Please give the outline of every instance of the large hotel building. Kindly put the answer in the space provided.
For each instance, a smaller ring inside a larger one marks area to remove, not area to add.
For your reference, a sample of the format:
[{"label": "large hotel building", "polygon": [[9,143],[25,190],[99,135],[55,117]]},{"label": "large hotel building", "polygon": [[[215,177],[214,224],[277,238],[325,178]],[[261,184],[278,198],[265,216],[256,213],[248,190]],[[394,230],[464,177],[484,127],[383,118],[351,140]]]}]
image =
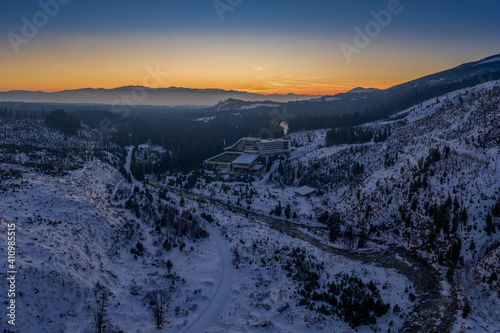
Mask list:
[{"label": "large hotel building", "polygon": [[210,165],[220,170],[228,172],[235,175],[247,175],[260,174],[264,170],[269,158],[277,155],[286,153],[291,151],[291,141],[286,139],[263,139],[251,137],[241,139],[231,146],[225,148],[223,153],[213,157],[204,161],[206,165]]}]

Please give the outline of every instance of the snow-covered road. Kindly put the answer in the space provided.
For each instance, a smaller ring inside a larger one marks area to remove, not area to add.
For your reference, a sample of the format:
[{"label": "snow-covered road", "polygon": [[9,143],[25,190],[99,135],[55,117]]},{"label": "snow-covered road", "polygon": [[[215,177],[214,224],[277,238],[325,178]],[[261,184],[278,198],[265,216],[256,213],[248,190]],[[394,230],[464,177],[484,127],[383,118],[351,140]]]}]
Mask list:
[{"label": "snow-covered road", "polygon": [[137,180],[136,179],[131,173],[131,167],[132,155],[134,147],[135,146],[128,146],[130,147],[126,147],[127,151],[127,154],[126,163],[124,167],[127,173],[129,173],[131,176],[132,183],[134,186],[138,186],[142,191],[143,187],[142,183]]},{"label": "snow-covered road", "polygon": [[224,238],[220,234],[217,229],[203,219],[199,218],[199,220],[203,227],[210,235],[219,253],[221,260],[221,277],[215,294],[206,308],[202,312],[199,317],[181,332],[188,333],[193,333],[204,332],[209,325],[222,309],[225,304],[227,298],[232,289],[233,273],[233,269],[231,261],[231,253]]},{"label": "snow-covered road", "polygon": [[[198,216],[199,222],[208,233],[218,252],[221,259],[221,276],[215,294],[210,301],[208,305],[201,313],[198,318],[182,331],[184,333],[191,333],[204,332],[209,325],[223,307],[228,296],[232,289],[233,270],[230,251],[226,241],[220,234],[217,229],[205,220]],[[129,146],[127,149],[127,155],[125,169],[129,174],[130,172],[133,146]],[[143,185],[131,175],[133,185],[138,186],[141,190]]]}]

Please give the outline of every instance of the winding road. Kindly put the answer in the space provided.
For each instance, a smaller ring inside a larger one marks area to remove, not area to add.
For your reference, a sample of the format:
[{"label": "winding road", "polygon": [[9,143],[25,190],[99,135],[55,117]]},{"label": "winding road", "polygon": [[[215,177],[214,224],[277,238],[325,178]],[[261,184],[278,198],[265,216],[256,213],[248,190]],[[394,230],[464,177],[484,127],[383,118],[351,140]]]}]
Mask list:
[{"label": "winding road", "polygon": [[[282,233],[307,242],[326,252],[342,256],[368,264],[374,264],[387,269],[394,269],[408,278],[413,284],[418,298],[414,307],[411,312],[405,319],[403,326],[399,331],[408,333],[419,332],[451,332],[459,309],[458,304],[458,298],[456,288],[452,286],[450,295],[446,295],[441,286],[442,281],[435,270],[426,262],[405,250],[398,247],[390,247],[386,252],[372,253],[367,253],[335,248],[324,243],[299,230],[305,226],[286,220],[276,218],[253,212],[237,207],[232,207],[218,200],[201,195],[171,187],[166,187],[164,189],[189,199],[221,207],[234,213],[251,216],[264,222],[274,229]],[[212,235],[218,234],[216,229],[210,226]]]},{"label": "winding road", "polygon": [[192,333],[204,332],[210,323],[217,315],[223,307],[228,296],[232,289],[233,271],[231,260],[231,254],[226,241],[220,234],[217,229],[207,222],[199,217],[197,218],[208,233],[218,250],[221,260],[221,277],[214,296],[198,318],[181,332]]},{"label": "winding road", "polygon": [[[209,233],[212,241],[218,250],[221,261],[221,276],[215,294],[202,312],[199,317],[183,330],[180,332],[187,333],[200,333],[204,332],[210,323],[217,315],[224,305],[227,297],[231,291],[233,282],[233,267],[231,261],[231,253],[224,238],[221,235],[218,230],[205,220],[198,216],[196,217],[205,230]],[[130,170],[132,158],[132,151],[134,150],[134,146],[129,146],[127,149],[127,153],[126,162],[124,166],[126,171],[131,174],[132,184],[139,187],[141,189],[143,188],[143,184],[135,179]],[[117,188],[115,188],[113,195],[116,193]]]},{"label": "winding road", "polygon": [[[233,269],[231,259],[231,254],[226,241],[220,234],[217,229],[205,220],[198,216],[196,217],[200,223],[209,234],[212,241],[218,250],[221,261],[221,274],[215,294],[212,298],[209,303],[197,318],[182,331],[184,333],[200,333],[204,332],[211,322],[223,307],[228,296],[232,289]],[[127,150],[127,155],[124,167],[127,173],[131,173],[130,169],[131,165],[133,146],[130,146],[126,148]],[[141,189],[143,188],[143,184],[136,180],[132,174],[131,177],[133,186],[137,186]],[[113,195],[117,192],[118,184],[114,191]]]}]

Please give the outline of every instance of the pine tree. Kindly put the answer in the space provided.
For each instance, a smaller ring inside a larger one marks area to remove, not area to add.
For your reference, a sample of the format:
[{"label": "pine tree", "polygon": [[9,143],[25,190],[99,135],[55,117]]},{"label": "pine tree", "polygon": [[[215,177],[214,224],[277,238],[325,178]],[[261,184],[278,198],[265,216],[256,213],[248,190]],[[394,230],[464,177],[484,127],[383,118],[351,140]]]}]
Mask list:
[{"label": "pine tree", "polygon": [[338,238],[340,234],[341,223],[342,224],[344,223],[343,222],[338,212],[333,212],[328,219],[327,224],[329,228],[329,239],[331,242],[335,242]]},{"label": "pine tree", "polygon": [[288,202],[287,205],[285,209],[285,216],[288,220],[290,218],[291,208],[290,204]]}]

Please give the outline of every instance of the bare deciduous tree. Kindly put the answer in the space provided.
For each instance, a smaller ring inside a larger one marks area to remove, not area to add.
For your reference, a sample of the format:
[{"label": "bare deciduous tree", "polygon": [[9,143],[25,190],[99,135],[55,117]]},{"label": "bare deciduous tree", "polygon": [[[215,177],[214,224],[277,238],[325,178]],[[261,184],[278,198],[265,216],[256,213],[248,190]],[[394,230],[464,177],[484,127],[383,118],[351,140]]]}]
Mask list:
[{"label": "bare deciduous tree", "polygon": [[104,286],[99,283],[97,283],[94,291],[96,299],[97,304],[94,311],[94,333],[103,333],[105,329],[107,322],[107,315],[106,315],[108,303],[109,294],[109,290]]},{"label": "bare deciduous tree", "polygon": [[161,328],[163,323],[166,322],[167,313],[170,297],[167,291],[163,290],[154,290],[156,291],[151,291],[146,294],[145,299],[147,301],[152,312],[155,320],[155,324],[157,328]]}]

